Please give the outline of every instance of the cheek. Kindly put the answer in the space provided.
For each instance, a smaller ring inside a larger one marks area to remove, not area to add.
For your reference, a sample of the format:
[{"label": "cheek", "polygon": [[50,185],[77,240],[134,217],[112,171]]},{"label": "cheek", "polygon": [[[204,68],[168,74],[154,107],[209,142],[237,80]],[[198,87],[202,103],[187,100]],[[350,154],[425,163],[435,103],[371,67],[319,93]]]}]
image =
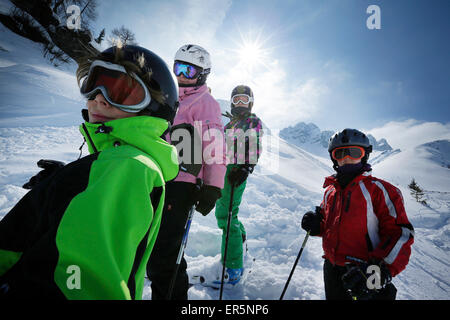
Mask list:
[{"label": "cheek", "polygon": [[93,104],[93,101],[91,100],[86,100],[86,106],[89,108],[91,108]]},{"label": "cheek", "polygon": [[92,112],[93,107],[94,107],[95,102],[92,100],[87,100],[86,102],[86,106],[89,112]]},{"label": "cheek", "polygon": [[112,116],[116,119],[132,117],[137,115],[136,113],[132,113],[126,112],[114,107],[111,108]]}]

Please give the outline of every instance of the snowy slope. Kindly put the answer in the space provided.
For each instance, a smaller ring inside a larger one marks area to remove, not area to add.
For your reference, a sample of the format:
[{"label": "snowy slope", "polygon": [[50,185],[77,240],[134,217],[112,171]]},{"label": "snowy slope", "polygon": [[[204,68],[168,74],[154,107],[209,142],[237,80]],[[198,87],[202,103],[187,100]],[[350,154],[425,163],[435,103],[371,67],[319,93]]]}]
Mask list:
[{"label": "snowy slope", "polygon": [[42,58],[42,52],[39,45],[23,38],[11,36],[11,32],[0,24],[0,95],[1,99],[0,108],[0,127],[37,126],[56,123],[64,126],[77,124],[80,113],[80,106],[84,104],[78,90],[74,74],[75,65],[65,65],[63,70],[54,68],[49,62]]},{"label": "snowy slope", "polygon": [[[40,50],[32,43],[12,35],[0,27],[0,46],[9,52],[0,50],[0,175],[0,220],[27,191],[20,187],[32,175],[38,172],[35,162],[42,158],[56,159],[67,162],[77,160],[82,139],[77,127],[81,120],[79,112],[83,103],[77,95],[76,79],[71,72],[52,69],[40,55]],[[247,230],[249,251],[256,260],[245,284],[223,294],[225,299],[278,299],[305,235],[300,226],[302,214],[321,202],[323,178],[332,173],[329,160],[312,154],[277,137],[267,134],[261,162],[254,174],[250,176],[239,215]],[[393,154],[374,166],[374,175],[392,182],[402,190],[408,214],[416,230],[416,238],[410,263],[405,271],[394,279],[399,299],[448,299],[450,287],[449,265],[450,233],[449,214],[450,206],[449,139],[438,141],[430,141],[422,145]],[[206,272],[217,265],[221,234],[216,224],[214,211],[207,216],[196,214],[192,225],[186,252],[189,273]],[[322,251],[320,239],[312,237],[308,243],[284,299],[324,299],[322,271]],[[407,188],[412,176],[426,191],[427,206],[415,202]],[[190,299],[218,299],[218,291],[196,285],[189,290]],[[148,281],[144,291],[144,298],[148,299],[152,296]],[[20,96],[19,100],[10,92]],[[83,155],[88,154],[84,146]]]},{"label": "snowy slope", "polygon": [[[448,299],[450,288],[450,257],[449,253],[450,247],[450,171],[448,167],[450,155],[449,149],[450,141],[450,132],[447,140],[433,141],[405,150],[394,155],[387,161],[382,162],[373,168],[379,178],[386,179],[395,185],[401,190],[404,197],[406,210],[409,218],[415,229],[415,239],[410,262],[406,270],[399,275],[396,283],[404,298],[409,299]],[[425,192],[425,199],[428,205],[424,205],[415,201],[407,187],[413,177],[418,184]]]}]

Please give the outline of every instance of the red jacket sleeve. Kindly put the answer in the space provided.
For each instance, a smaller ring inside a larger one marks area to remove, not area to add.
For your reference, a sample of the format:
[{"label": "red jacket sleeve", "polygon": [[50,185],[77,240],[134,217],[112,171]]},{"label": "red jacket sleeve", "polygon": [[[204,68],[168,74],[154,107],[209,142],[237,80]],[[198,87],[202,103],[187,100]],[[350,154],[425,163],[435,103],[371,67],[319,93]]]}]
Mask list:
[{"label": "red jacket sleeve", "polygon": [[379,231],[380,241],[377,247],[370,254],[371,258],[382,259],[387,264],[392,276],[394,276],[404,270],[409,261],[411,250],[411,246],[414,241],[414,230],[407,217],[404,207],[403,197],[400,190],[387,182],[379,180],[372,181],[377,187],[377,191],[374,195],[373,202],[374,209],[379,221]]}]

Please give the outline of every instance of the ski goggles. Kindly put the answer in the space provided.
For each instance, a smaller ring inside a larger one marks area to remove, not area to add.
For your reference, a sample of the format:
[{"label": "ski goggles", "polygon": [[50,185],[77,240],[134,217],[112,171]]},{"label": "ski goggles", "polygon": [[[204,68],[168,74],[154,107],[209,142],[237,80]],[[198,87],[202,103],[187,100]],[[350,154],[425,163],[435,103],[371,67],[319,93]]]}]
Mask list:
[{"label": "ski goggles", "polygon": [[178,61],[175,61],[173,69],[174,74],[178,77],[182,74],[183,74],[185,78],[190,79],[194,79],[198,77],[202,71],[202,69],[193,65],[186,63]]},{"label": "ski goggles", "polygon": [[80,89],[81,94],[85,97],[89,99],[95,98],[96,94],[101,93],[109,104],[124,111],[135,113],[141,111],[149,105],[151,101],[151,96],[148,89],[142,80],[134,73],[127,73],[126,69],[120,65],[107,62],[100,60],[94,60],[90,67],[89,72]]},{"label": "ski goggles", "polygon": [[250,96],[246,94],[237,94],[232,97],[231,100],[234,105],[241,103],[245,105],[247,105],[253,102],[253,97]]},{"label": "ski goggles", "polygon": [[332,152],[332,158],[335,160],[342,160],[346,158],[349,158],[353,160],[359,160],[363,158],[365,154],[365,149],[359,146],[343,146],[345,147],[341,147],[335,148]]}]

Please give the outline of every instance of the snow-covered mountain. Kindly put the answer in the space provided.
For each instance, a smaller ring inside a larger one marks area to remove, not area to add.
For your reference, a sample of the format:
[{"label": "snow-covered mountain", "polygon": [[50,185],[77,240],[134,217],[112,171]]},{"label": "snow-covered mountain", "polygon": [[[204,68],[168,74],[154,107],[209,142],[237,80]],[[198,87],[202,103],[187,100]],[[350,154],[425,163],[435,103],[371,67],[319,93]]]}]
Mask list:
[{"label": "snow-covered mountain", "polygon": [[[281,130],[279,134],[281,138],[308,151],[321,156],[328,157],[327,149],[330,137],[337,131],[325,130],[321,131],[319,127],[313,123],[298,122],[295,126],[290,126]],[[369,140],[373,147],[373,151],[380,153],[384,152],[385,155],[389,154],[393,150],[384,137],[378,141],[372,135],[368,134]]]},{"label": "snow-covered mountain", "polygon": [[330,138],[334,132],[329,130],[321,131],[319,127],[312,123],[299,122],[297,125],[285,128],[280,131],[279,136],[288,142],[295,145],[307,150],[312,153],[320,156],[327,157],[327,151],[328,143]]},{"label": "snow-covered mountain", "polygon": [[[280,137],[287,141],[313,153],[322,156],[327,155],[328,142],[330,141],[330,137],[337,131],[325,130],[321,131],[319,127],[313,123],[298,122],[295,126],[290,126],[281,130],[280,133]],[[374,151],[387,152],[393,151],[392,148],[387,141],[383,138],[379,140],[375,139],[375,137],[370,134],[367,135]]]},{"label": "snow-covered mountain", "polygon": [[[79,158],[79,148],[83,141],[77,127],[81,122],[80,109],[84,103],[77,95],[78,90],[73,71],[53,69],[41,56],[40,49],[33,43],[12,34],[0,25],[0,47],[6,50],[0,50],[0,174],[0,220],[28,192],[20,187],[39,170],[35,164],[41,157],[69,162]],[[247,231],[249,252],[256,260],[245,284],[224,292],[224,299],[278,299],[306,234],[301,228],[301,219],[304,213],[320,203],[323,195],[322,184],[325,176],[333,173],[321,130],[305,123],[303,132],[310,132],[305,142],[296,145],[288,138],[265,134],[264,151],[256,170],[249,178],[239,215]],[[393,282],[398,288],[398,299],[448,299],[450,288],[450,220],[450,132],[446,139],[433,140],[399,151],[385,149],[388,143],[378,139],[379,157],[385,152],[392,152],[376,163],[375,151],[371,158],[374,175],[391,182],[402,191],[408,215],[415,229],[415,240],[409,265]],[[214,267],[219,258],[221,234],[213,211],[208,216],[194,215],[186,251],[189,273],[203,272]],[[285,299],[324,299],[321,239],[311,236],[286,293]],[[197,285],[189,290],[189,299],[218,299],[218,291]],[[408,185],[413,177],[425,191],[426,205],[416,202],[409,192]],[[147,281],[144,291],[144,299],[151,299],[151,289]],[[309,146],[317,146],[317,150],[325,150],[324,156],[312,151]],[[229,102],[222,100],[220,104],[225,112],[229,107]],[[83,156],[89,152],[83,146]]]}]

